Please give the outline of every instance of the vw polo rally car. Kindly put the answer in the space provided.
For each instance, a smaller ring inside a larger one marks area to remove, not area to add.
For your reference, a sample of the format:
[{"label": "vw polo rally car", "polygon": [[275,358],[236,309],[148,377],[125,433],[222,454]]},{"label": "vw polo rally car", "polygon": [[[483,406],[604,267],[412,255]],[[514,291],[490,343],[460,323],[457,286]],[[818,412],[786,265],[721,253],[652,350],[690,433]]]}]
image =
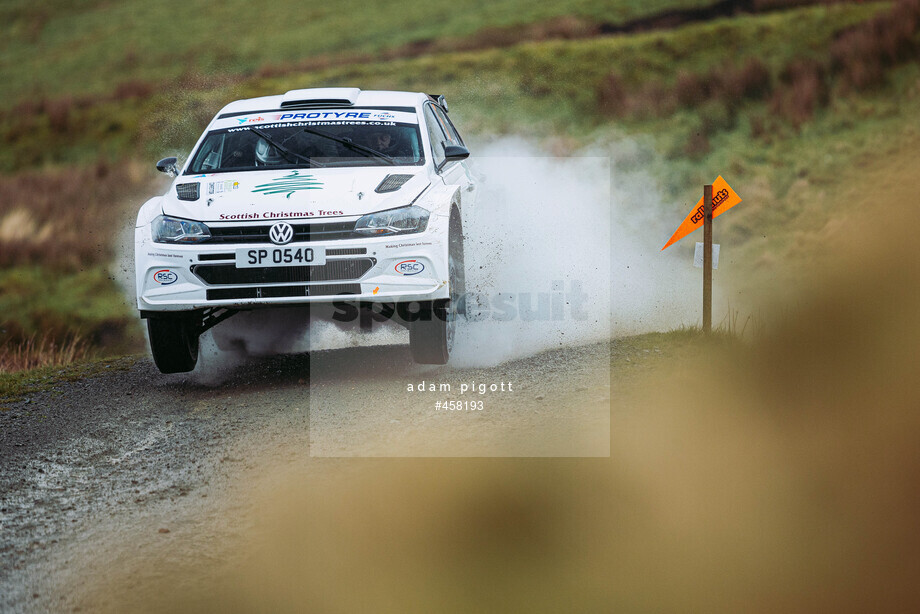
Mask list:
[{"label": "vw polo rally car", "polygon": [[461,211],[469,205],[475,188],[466,164],[469,152],[449,117],[443,96],[391,91],[364,91],[354,88],[319,88],[232,102],[214,117],[181,168],[176,158],[163,158],[156,167],[176,178],[166,194],[151,199],[140,208],[135,228],[135,260],[138,308],[147,325],[155,365],[165,374],[195,369],[199,335],[238,311],[266,307],[311,305],[311,311],[332,307],[332,319],[348,319],[365,310],[386,315],[409,328],[412,356],[419,363],[444,364],[449,358],[464,285]]}]

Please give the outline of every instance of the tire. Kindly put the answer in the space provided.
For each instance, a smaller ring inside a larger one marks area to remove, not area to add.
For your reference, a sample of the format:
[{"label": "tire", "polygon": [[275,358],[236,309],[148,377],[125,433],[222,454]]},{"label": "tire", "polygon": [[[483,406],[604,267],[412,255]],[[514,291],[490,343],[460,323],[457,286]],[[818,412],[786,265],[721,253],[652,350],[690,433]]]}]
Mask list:
[{"label": "tire", "polygon": [[157,368],[163,373],[180,373],[192,371],[195,367],[198,359],[199,349],[199,334],[194,330],[192,320],[180,317],[149,317],[147,322],[151,351]]},{"label": "tire", "polygon": [[463,247],[462,232],[458,223],[451,219],[448,254],[449,298],[423,303],[419,313],[420,317],[410,324],[410,349],[415,362],[421,364],[446,364],[449,360],[453,345],[465,283],[465,272],[463,262]]}]

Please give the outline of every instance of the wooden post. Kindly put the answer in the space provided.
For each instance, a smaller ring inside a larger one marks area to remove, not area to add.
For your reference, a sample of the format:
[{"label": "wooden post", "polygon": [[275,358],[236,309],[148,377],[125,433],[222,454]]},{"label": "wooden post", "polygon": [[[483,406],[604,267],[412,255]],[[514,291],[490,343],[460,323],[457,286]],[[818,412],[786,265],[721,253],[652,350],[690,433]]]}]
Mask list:
[{"label": "wooden post", "polygon": [[712,267],[713,263],[712,214],[712,185],[704,185],[704,235],[703,258],[703,331],[707,334],[711,333],[712,319],[711,309],[712,303]]}]

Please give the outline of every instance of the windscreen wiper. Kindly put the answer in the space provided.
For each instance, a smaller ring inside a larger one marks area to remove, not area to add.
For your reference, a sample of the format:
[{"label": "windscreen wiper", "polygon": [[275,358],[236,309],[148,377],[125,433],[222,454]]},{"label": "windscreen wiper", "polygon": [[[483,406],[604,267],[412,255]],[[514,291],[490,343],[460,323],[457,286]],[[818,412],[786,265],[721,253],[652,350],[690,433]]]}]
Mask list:
[{"label": "windscreen wiper", "polygon": [[397,164],[391,156],[366,146],[358,144],[348,137],[339,137],[317,129],[309,128],[303,128],[304,132],[317,135],[334,141],[340,143],[353,150],[361,152],[373,157],[379,158],[392,165]]},{"label": "windscreen wiper", "polygon": [[279,143],[266,133],[258,128],[253,127],[249,129],[255,134],[264,139],[292,163],[294,162],[293,157],[305,162],[311,166],[326,166],[326,165],[315,161],[308,157],[293,151],[284,146],[283,144]]}]

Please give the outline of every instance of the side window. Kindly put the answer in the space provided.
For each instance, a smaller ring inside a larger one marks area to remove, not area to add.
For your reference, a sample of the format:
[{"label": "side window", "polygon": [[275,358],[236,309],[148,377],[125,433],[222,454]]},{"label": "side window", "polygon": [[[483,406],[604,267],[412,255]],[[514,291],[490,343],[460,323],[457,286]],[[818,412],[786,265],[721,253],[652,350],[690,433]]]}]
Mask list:
[{"label": "side window", "polygon": [[450,120],[441,108],[437,106],[433,106],[434,112],[444,133],[448,136],[449,142],[456,145],[463,145],[463,142]]},{"label": "side window", "polygon": [[460,145],[466,146],[462,138],[457,130],[455,126],[447,115],[445,113],[445,117],[453,133],[456,137]]},{"label": "side window", "polygon": [[441,128],[439,122],[436,118],[431,109],[431,105],[426,105],[424,115],[433,154],[433,161],[436,167],[441,165],[445,159],[444,148],[442,142],[448,140]]},{"label": "side window", "polygon": [[221,161],[223,157],[224,141],[226,135],[209,135],[198,152],[191,168],[195,169],[194,172],[205,172],[221,168]]}]

